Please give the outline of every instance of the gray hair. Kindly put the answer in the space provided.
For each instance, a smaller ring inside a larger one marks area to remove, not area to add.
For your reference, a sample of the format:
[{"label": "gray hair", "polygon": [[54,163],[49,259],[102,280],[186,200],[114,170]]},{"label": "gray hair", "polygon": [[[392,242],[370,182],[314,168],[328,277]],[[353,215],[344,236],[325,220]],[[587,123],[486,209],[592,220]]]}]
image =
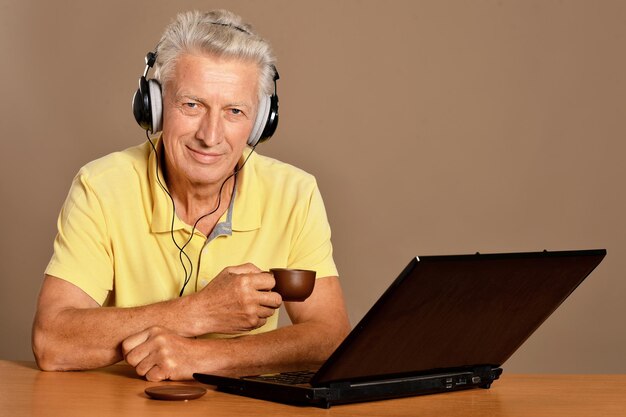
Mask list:
[{"label": "gray hair", "polygon": [[274,86],[275,59],[268,42],[255,33],[251,25],[244,22],[241,17],[227,10],[215,10],[208,12],[191,11],[178,14],[174,21],[167,26],[156,49],[155,78],[164,86],[171,78],[178,59],[183,53],[206,53],[222,57],[230,57],[255,62],[259,67],[259,98],[262,94],[269,95],[273,94]]}]

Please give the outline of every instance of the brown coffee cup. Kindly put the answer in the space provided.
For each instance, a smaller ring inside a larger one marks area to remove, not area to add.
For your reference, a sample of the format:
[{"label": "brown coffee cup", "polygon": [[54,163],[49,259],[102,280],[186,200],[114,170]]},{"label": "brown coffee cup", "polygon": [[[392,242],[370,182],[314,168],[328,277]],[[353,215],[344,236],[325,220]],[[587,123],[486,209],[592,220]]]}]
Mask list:
[{"label": "brown coffee cup", "polygon": [[269,270],[273,275],[276,282],[275,287],[271,290],[279,293],[284,301],[303,301],[311,295],[315,284],[316,271],[296,269],[274,268]]}]

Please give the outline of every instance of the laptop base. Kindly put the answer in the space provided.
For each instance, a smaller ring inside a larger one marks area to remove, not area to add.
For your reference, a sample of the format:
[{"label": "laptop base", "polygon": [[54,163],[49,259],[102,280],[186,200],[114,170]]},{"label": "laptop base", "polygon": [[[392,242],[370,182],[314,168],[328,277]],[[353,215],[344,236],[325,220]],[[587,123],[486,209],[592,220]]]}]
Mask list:
[{"label": "laptop base", "polygon": [[[197,373],[193,375],[196,380],[203,383],[216,386],[219,391],[287,404],[328,408],[332,405],[405,397],[462,390],[473,388],[490,388],[493,381],[498,379],[502,372],[501,368],[482,367],[470,371],[452,372],[445,372],[427,375],[386,379],[353,383],[347,382],[337,382],[321,387],[313,387],[307,384],[292,385],[266,382],[254,377],[231,378]],[[280,389],[276,389],[276,385],[280,385]]]}]

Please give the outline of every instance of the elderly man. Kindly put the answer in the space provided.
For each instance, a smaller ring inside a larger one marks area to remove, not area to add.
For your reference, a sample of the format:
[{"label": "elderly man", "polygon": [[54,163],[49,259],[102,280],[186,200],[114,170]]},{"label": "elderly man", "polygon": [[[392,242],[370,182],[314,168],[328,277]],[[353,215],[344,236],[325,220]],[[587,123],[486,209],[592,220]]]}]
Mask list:
[{"label": "elderly man", "polygon": [[[332,255],[330,231],[321,197],[313,177],[294,167],[254,153],[257,143],[270,137],[277,123],[276,71],[269,45],[235,14],[220,10],[207,13],[192,12],[180,14],[164,33],[141,78],[133,109],[138,122],[154,135],[142,145],[109,155],[83,166],[75,178],[60,215],[54,249],[40,293],[33,329],[33,352],[42,370],[75,370],[102,367],[124,359],[149,380],[189,379],[193,372],[232,374],[290,369],[322,363],[350,329]],[[317,270],[318,277],[313,293],[305,302],[284,303],[293,325],[277,329],[277,314],[283,299],[273,290],[275,280],[267,271],[274,266]],[[147,73],[154,64],[155,79],[147,79]]]}]

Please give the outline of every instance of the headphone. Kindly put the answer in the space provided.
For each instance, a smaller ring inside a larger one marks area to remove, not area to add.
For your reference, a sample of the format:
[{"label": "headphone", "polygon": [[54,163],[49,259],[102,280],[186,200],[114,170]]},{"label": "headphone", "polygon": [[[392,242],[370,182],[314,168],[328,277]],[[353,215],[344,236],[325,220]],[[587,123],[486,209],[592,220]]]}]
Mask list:
[{"label": "headphone", "polygon": [[[132,105],[133,114],[138,124],[144,129],[153,134],[160,132],[162,128],[163,109],[161,87],[160,83],[154,79],[146,79],[149,69],[153,67],[156,61],[156,52],[148,52],[145,58],[146,66],[142,76],[139,78],[139,87],[133,96]],[[260,98],[257,115],[252,130],[246,144],[252,147],[271,138],[277,128],[278,120],[278,100],[276,82],[280,77],[275,67],[273,67],[274,73],[273,79],[274,83],[274,91],[272,95],[262,95]]]}]

